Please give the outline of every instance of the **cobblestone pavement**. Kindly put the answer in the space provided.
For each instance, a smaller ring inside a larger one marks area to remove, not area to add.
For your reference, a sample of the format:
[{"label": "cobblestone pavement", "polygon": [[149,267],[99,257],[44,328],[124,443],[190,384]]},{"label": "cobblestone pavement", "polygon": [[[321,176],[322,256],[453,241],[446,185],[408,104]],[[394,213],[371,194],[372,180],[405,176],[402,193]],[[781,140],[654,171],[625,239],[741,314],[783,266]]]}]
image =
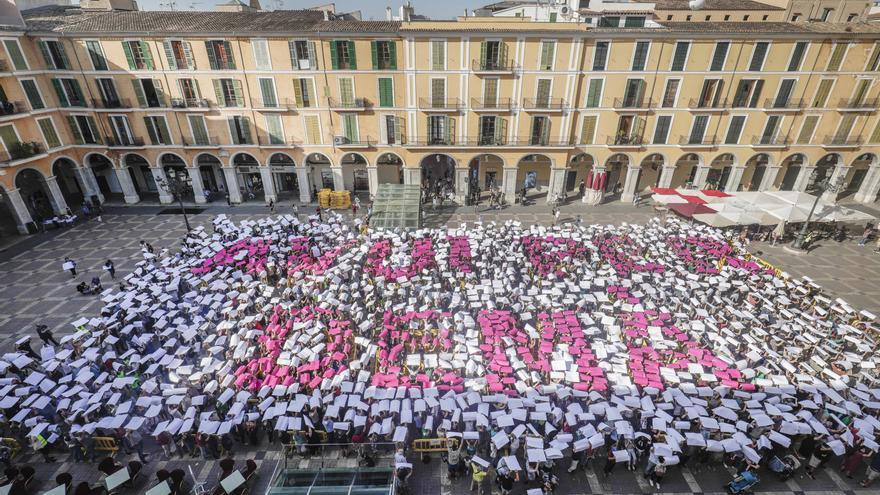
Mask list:
[{"label": "cobblestone pavement", "polygon": [[[137,205],[130,207],[108,207],[101,223],[90,221],[65,230],[31,236],[0,248],[0,349],[9,350],[16,338],[26,334],[34,335],[34,324],[43,323],[54,329],[57,336],[71,332],[69,323],[80,316],[93,315],[100,311],[101,303],[96,297],[78,295],[74,285],[98,275],[106,288],[114,282],[101,268],[106,259],[112,259],[117,266],[117,277],[125,276],[140,259],[139,239],[147,240],[157,249],[174,248],[185,231],[182,216],[174,214],[157,214],[166,207]],[[755,242],[749,249],[793,276],[807,275],[838,297],[842,297],[856,307],[880,314],[880,256],[869,247],[859,248],[853,240],[842,243],[826,242],[805,255],[794,255],[780,247]],[[552,224],[553,218],[549,206],[540,203],[526,207],[514,206],[499,210],[489,210],[484,207],[446,207],[437,212],[425,212],[425,225],[457,227],[464,223],[517,220],[527,224]],[[573,475],[561,473],[559,493],[648,493],[653,491],[641,477],[624,471],[621,466],[607,479],[601,475],[603,462]],[[875,490],[861,489],[855,482],[840,475],[836,461],[813,479],[798,477],[781,484],[771,473],[761,473],[760,493],[811,494],[879,493]],[[618,202],[591,208],[576,202],[563,206],[560,222],[575,222],[579,215],[582,223],[643,223],[656,214],[651,207],[636,208]],[[672,493],[720,493],[732,474],[719,464],[695,469],[671,469],[660,491]],[[86,463],[75,463],[60,454],[54,463],[43,463],[41,458],[26,454],[17,462],[27,462],[37,469],[34,493],[40,493],[54,486],[53,480],[60,472],[72,472],[76,481],[100,482],[101,477],[95,467]],[[156,453],[137,485],[121,494],[142,494],[153,484],[155,470],[191,467],[197,479],[212,487],[220,470],[216,462],[197,459],[165,459]],[[467,493],[469,480],[448,480],[443,462],[435,455],[427,465],[417,461],[411,492],[420,494]],[[277,448],[265,444],[236,454],[237,465],[243,465],[246,458],[255,458],[259,465],[258,477],[251,493],[263,494],[275,470],[283,460]],[[215,214],[225,213],[236,221],[264,216],[269,213],[265,206],[249,205],[233,207],[211,205],[200,213],[188,216],[193,225],[209,225]],[[78,275],[75,279],[61,268],[64,255],[76,260]],[[284,202],[275,213],[291,213],[290,202]],[[877,215],[879,210],[875,206],[862,209]],[[301,213],[312,212],[311,207],[300,206]],[[332,459],[328,462],[345,463],[353,460]],[[518,494],[524,493],[523,484],[519,484]]]}]

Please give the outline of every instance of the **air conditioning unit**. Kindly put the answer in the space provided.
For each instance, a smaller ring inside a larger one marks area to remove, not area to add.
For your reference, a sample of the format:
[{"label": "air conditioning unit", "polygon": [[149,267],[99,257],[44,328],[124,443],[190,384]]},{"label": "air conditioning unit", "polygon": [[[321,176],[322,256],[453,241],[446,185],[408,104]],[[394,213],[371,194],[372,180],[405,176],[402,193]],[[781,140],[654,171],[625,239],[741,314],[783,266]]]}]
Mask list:
[{"label": "air conditioning unit", "polygon": [[338,146],[347,144],[348,140],[345,136],[334,136],[333,141],[335,146]]},{"label": "air conditioning unit", "polygon": [[307,58],[303,59],[299,59],[298,62],[298,66],[300,70],[309,70],[311,69],[310,60]]},{"label": "air conditioning unit", "polygon": [[566,15],[570,13],[570,9],[569,6],[565,5],[560,8],[560,12],[562,15]]}]

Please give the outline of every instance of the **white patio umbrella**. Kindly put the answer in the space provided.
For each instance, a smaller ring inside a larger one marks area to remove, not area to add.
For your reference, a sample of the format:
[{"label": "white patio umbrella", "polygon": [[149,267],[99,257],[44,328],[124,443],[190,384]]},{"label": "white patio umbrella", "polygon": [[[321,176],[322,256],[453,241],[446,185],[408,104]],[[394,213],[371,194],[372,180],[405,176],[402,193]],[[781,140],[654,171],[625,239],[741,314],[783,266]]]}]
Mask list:
[{"label": "white patio umbrella", "polygon": [[[772,192],[767,192],[766,194],[773,197],[781,199],[786,202],[797,205],[802,207],[811,208],[816,199],[816,196],[802,192],[794,191],[774,191]],[[820,199],[817,209],[821,206],[827,204]]]},{"label": "white patio umbrella", "polygon": [[728,218],[736,224],[743,225],[751,225],[755,224],[764,225],[769,225],[778,223],[778,219],[771,217],[767,218],[768,216],[764,212],[758,211],[731,210],[719,212],[718,214],[725,218]]},{"label": "white patio umbrella", "polygon": [[780,205],[767,207],[764,211],[769,215],[787,222],[802,222],[806,221],[809,214],[809,209],[798,205],[789,204]]},{"label": "white patio umbrella", "polygon": [[869,214],[849,208],[838,205],[825,205],[821,208],[817,207],[816,213],[814,213],[813,220],[817,221],[834,222],[858,222],[875,220],[875,217]]},{"label": "white patio umbrella", "polygon": [[697,214],[693,215],[693,218],[701,222],[714,227],[726,227],[738,224],[737,222],[727,217],[725,217],[718,213],[711,213],[709,214]]}]

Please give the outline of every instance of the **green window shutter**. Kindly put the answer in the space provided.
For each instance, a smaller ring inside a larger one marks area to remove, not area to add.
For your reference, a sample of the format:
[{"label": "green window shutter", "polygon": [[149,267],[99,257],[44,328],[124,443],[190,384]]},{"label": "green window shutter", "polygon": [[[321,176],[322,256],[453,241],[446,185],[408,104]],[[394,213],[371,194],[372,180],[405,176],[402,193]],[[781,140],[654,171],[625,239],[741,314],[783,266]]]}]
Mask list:
[{"label": "green window shutter", "polygon": [[293,79],[294,94],[297,107],[303,107],[304,105],[302,86],[302,79]]},{"label": "green window shutter", "polygon": [[648,52],[650,46],[649,42],[641,41],[636,43],[635,51],[632,63],[631,69],[634,71],[640,71],[644,70],[646,64],[646,60]]},{"label": "green window shutter", "polygon": [[69,107],[70,103],[64,90],[60,80],[56,78],[51,79],[53,87],[56,93],[59,102],[62,107]]},{"label": "green window shutter", "polygon": [[231,42],[227,41],[223,41],[224,49],[226,54],[227,60],[227,66],[224,68],[231,70],[236,70],[236,65],[234,56],[233,51],[231,46]]},{"label": "green window shutter", "polygon": [[799,71],[803,57],[808,44],[808,43],[804,41],[800,41],[795,44],[789,65],[787,68],[788,71]]},{"label": "green window shutter", "polygon": [[750,108],[757,108],[761,96],[762,90],[764,84],[764,80],[756,80],[749,105]]},{"label": "green window shutter", "polygon": [[47,41],[39,41],[39,47],[45,63],[47,67],[51,69],[56,67],[55,66],[49,51]]},{"label": "green window shutter", "polygon": [[0,126],[0,139],[8,150],[16,148],[20,145],[20,141],[16,135],[13,125],[9,124],[9,125]]},{"label": "green window shutter", "polygon": [[481,42],[480,55],[480,64],[481,68],[485,68],[487,64],[488,50],[488,45],[486,41]]},{"label": "green window shutter", "polygon": [[78,80],[74,79],[70,79],[70,86],[74,95],[76,102],[79,106],[85,106],[85,98],[81,88]]},{"label": "green window shutter", "polygon": [[496,117],[495,127],[495,131],[494,140],[496,144],[503,144],[506,142],[507,130],[507,120],[503,118]]},{"label": "green window shutter", "polygon": [[248,144],[252,143],[251,130],[250,125],[250,121],[249,117],[241,117],[240,122],[242,133],[244,139],[243,143]]},{"label": "green window shutter", "polygon": [[669,129],[671,120],[671,116],[666,115],[657,117],[653,139],[653,144],[666,144],[668,137]]},{"label": "green window shutter", "polygon": [[32,110],[36,110],[44,108],[46,107],[37,88],[35,80],[22,80],[21,83]]},{"label": "green window shutter", "polygon": [[359,141],[358,137],[356,115],[352,114],[344,114],[343,117],[344,134],[349,142],[357,142]]},{"label": "green window shutter", "polygon": [[835,44],[826,69],[828,71],[837,71],[839,70],[843,60],[848,44],[844,42],[839,42]]},{"label": "green window shutter", "polygon": [[155,68],[152,56],[151,51],[147,42],[141,41],[139,43],[143,58],[144,58],[144,62],[148,70],[154,70]]},{"label": "green window shutter", "polygon": [[260,78],[259,80],[261,91],[262,100],[265,107],[277,107],[277,101],[274,88],[274,80],[270,78]]},{"label": "green window shutter", "polygon": [[209,140],[208,138],[206,125],[203,116],[199,115],[189,115],[188,118],[191,130],[192,130],[194,142],[198,144],[207,144]]},{"label": "green window shutter", "polygon": [[749,67],[748,71],[760,71],[763,67],[766,56],[769,46],[769,42],[757,42],[755,45]]},{"label": "green window shutter", "polygon": [[4,44],[16,70],[27,70],[28,68],[26,61],[22,53],[18,44],[15,40],[5,40]]},{"label": "green window shutter", "polygon": [[498,87],[499,79],[484,79],[484,101],[483,103],[485,107],[493,107],[497,105]]},{"label": "green window shutter", "polygon": [[441,41],[432,41],[432,70],[445,70],[445,62],[444,43]]},{"label": "green window shutter", "polygon": [[723,71],[724,66],[729,48],[729,42],[717,42],[715,48],[710,67],[710,71]]},{"label": "green window shutter", "polygon": [[868,63],[866,69],[868,71],[877,71],[880,60],[880,43],[875,43],[873,50],[869,58]]},{"label": "green window shutter", "polygon": [[671,69],[673,71],[682,71],[684,70],[689,49],[689,42],[677,42],[675,48],[673,56],[673,61]]},{"label": "green window shutter", "polygon": [[144,117],[143,120],[148,133],[148,136],[152,144],[157,145],[161,144],[159,136],[157,131],[154,125],[154,120],[150,117]]},{"label": "green window shutter", "polygon": [[98,128],[95,120],[93,116],[86,116],[85,118],[91,134],[93,136],[94,142],[99,144],[102,141],[99,133],[98,132]]},{"label": "green window shutter", "polygon": [[871,81],[867,79],[859,79],[852,101],[860,105],[863,102],[866,95],[871,84]]},{"label": "green window shutter", "polygon": [[216,102],[218,106],[227,106],[225,100],[223,92],[222,81],[218,79],[213,79],[213,84],[215,95]]},{"label": "green window shutter", "polygon": [[61,143],[52,123],[51,119],[47,118],[42,119],[38,119],[39,126],[44,137],[48,148],[55,148],[61,146]]},{"label": "green window shutter", "polygon": [[164,91],[162,83],[160,79],[153,79],[152,81],[155,93],[156,93],[160,108],[161,107],[166,107],[167,105]]},{"label": "green window shutter", "polygon": [[338,41],[330,41],[331,66],[333,70],[339,70],[339,63],[337,45]]},{"label": "green window shutter", "polygon": [[72,136],[76,144],[84,144],[83,138],[78,126],[75,116],[67,116],[68,123],[70,130]]},{"label": "green window shutter", "polygon": [[133,79],[131,81],[134,93],[135,93],[139,106],[143,107],[147,104],[142,85],[139,79]]},{"label": "green window shutter", "polygon": [[122,42],[126,59],[130,70],[137,70],[133,53],[132,52],[131,47],[129,42]]},{"label": "green window shutter", "polygon": [[812,106],[817,108],[821,108],[825,106],[833,84],[833,80],[829,79],[821,80],[815,97]]},{"label": "green window shutter", "polygon": [[725,144],[738,144],[746,116],[739,115],[731,117],[727,133],[725,139]]},{"label": "green window shutter", "polygon": [[854,125],[856,119],[856,115],[848,114],[844,114],[841,118],[839,126],[835,135],[835,139],[840,140],[844,140],[848,138]]},{"label": "green window shutter", "polygon": [[213,70],[220,70],[217,58],[212,41],[205,41],[206,50],[209,60],[210,68]]},{"label": "green window shutter", "polygon": [[294,70],[299,69],[298,58],[296,52],[296,41],[288,41],[288,47],[290,59],[291,61],[291,65]]},{"label": "green window shutter", "polygon": [[176,70],[178,69],[175,57],[174,56],[172,46],[170,41],[164,41],[163,44],[164,50],[168,64],[169,70]]},{"label": "green window shutter", "polygon": [[542,142],[549,144],[550,132],[550,119],[546,117],[542,117],[544,124],[542,128]]},{"label": "green window shutter", "polygon": [[235,117],[228,117],[227,122],[228,126],[233,145],[234,144],[241,144],[237,130],[236,121]]},{"label": "green window shutter", "polygon": [[402,144],[402,140],[403,130],[402,131],[403,123],[403,119],[400,117],[393,117],[393,128],[394,142],[397,144]]},{"label": "green window shutter", "polygon": [[239,79],[232,80],[233,90],[235,98],[235,106],[240,107],[244,105],[243,93],[242,88],[242,84]]},{"label": "green window shutter", "polygon": [[166,119],[163,117],[157,117],[156,119],[159,132],[160,136],[162,139],[162,144],[168,145],[173,144],[169,129],[167,123]]},{"label": "green window shutter", "polygon": [[372,66],[373,70],[379,70],[378,57],[378,41],[371,41],[371,48]]},{"label": "green window shutter", "polygon": [[553,62],[553,58],[555,47],[555,42],[551,41],[543,41],[541,48],[541,70],[552,70]]},{"label": "green window shutter", "polygon": [[805,118],[803,123],[799,134],[797,138],[797,144],[809,144],[816,127],[819,121],[820,116],[816,115],[810,115]]},{"label": "green window shutter", "polygon": [[588,89],[587,102],[586,106],[592,108],[596,108],[600,106],[600,100],[602,89],[603,83],[603,79],[594,79],[590,80],[590,84]]},{"label": "green window shutter", "polygon": [[269,139],[269,144],[284,144],[283,131],[282,132],[281,116],[276,114],[265,115],[266,127]]},{"label": "green window shutter", "polygon": [[593,144],[594,137],[597,119],[597,116],[593,115],[584,116],[582,120],[582,126],[580,140],[580,144]]},{"label": "green window shutter", "polygon": [[340,96],[341,100],[344,105],[354,105],[354,98],[353,83],[352,79],[348,78],[339,79]]},{"label": "green window shutter", "polygon": [[508,47],[506,43],[500,41],[499,46],[499,53],[497,63],[500,66],[504,66],[507,64],[508,54]]},{"label": "green window shutter", "polygon": [[452,145],[455,141],[455,119],[451,117],[445,117],[446,123],[445,130],[446,128],[446,142]]},{"label": "green window shutter", "polygon": [[196,68],[192,51],[192,47],[190,42],[183,42],[184,55],[186,59],[187,63],[187,70],[193,70]]},{"label": "green window shutter", "polygon": [[391,78],[379,78],[379,103],[380,107],[394,107],[393,83]]},{"label": "green window shutter", "polygon": [[66,50],[63,43],[59,40],[57,43],[57,47],[62,63],[61,69],[69,70],[71,67],[69,60],[66,54]]},{"label": "green window shutter", "polygon": [[357,68],[355,45],[354,41],[347,41],[350,61],[350,70],[356,70]]},{"label": "green window shutter", "polygon": [[875,125],[874,129],[871,135],[870,134],[869,143],[872,144],[876,144],[880,143],[880,121],[878,121],[877,125]]},{"label": "green window shutter", "polygon": [[308,48],[309,66],[310,70],[317,70],[318,66],[317,67],[316,46],[315,42],[309,41],[307,44]]},{"label": "green window shutter", "polygon": [[388,45],[390,61],[390,65],[389,66],[391,70],[397,70],[397,64],[396,41],[387,41]]}]

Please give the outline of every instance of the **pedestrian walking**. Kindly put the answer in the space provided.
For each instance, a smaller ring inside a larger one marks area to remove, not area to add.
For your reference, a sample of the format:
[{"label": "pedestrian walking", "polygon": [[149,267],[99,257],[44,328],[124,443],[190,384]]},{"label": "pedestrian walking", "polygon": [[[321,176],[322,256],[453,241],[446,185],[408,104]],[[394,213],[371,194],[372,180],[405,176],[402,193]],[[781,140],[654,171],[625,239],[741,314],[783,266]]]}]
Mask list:
[{"label": "pedestrian walking", "polygon": [[859,483],[863,487],[867,487],[873,483],[880,475],[880,451],[876,451],[872,456],[867,470],[866,469],[865,478]]},{"label": "pedestrian walking", "polygon": [[55,345],[61,345],[54,338],[52,332],[47,325],[43,324],[36,324],[36,332],[39,338],[47,345],[51,343]]},{"label": "pedestrian walking", "polygon": [[116,270],[113,261],[108,259],[103,266],[103,269],[107,271],[111,276],[112,279],[115,279],[115,274]]},{"label": "pedestrian walking", "polygon": [[72,278],[76,278],[77,274],[76,273],[76,262],[68,257],[65,257],[62,266],[63,270],[66,270],[70,272],[72,276]]},{"label": "pedestrian walking", "polygon": [[293,204],[292,205],[292,210],[293,214],[297,219],[299,215],[298,207],[295,203]]},{"label": "pedestrian walking", "polygon": [[356,203],[352,202],[351,207],[352,212],[352,216],[355,217],[357,216],[358,206]]},{"label": "pedestrian walking", "polygon": [[870,238],[870,236],[873,230],[873,227],[869,224],[865,229],[861,238],[859,241],[858,245],[861,247],[865,246],[868,242]]},{"label": "pedestrian walking", "polygon": [[553,224],[554,226],[558,225],[560,216],[561,215],[561,211],[558,207],[554,207],[553,211],[553,215],[554,219],[553,220]]},{"label": "pedestrian walking", "polygon": [[227,201],[227,206],[230,207],[232,206],[230,195],[228,193],[225,195],[226,203]]},{"label": "pedestrian walking", "polygon": [[639,208],[641,200],[640,192],[636,191],[633,196],[633,205],[637,208]]},{"label": "pedestrian walking", "polygon": [[880,236],[878,236],[877,238],[876,245],[876,249],[873,251],[876,253],[880,253]]},{"label": "pedestrian walking", "polygon": [[319,218],[319,221],[323,221],[323,211],[320,205],[319,204],[316,208],[316,214]]},{"label": "pedestrian walking", "polygon": [[274,199],[270,199],[270,202],[268,206],[270,210],[270,213],[273,214],[275,213],[275,204]]}]

